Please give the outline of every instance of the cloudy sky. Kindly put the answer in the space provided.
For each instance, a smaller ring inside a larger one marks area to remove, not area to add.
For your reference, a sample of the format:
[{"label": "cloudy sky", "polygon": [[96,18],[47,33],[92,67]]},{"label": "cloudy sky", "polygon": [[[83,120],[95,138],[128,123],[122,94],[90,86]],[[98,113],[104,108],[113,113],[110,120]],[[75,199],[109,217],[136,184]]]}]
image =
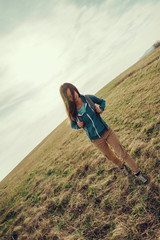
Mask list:
[{"label": "cloudy sky", "polygon": [[76,85],[82,94],[94,94],[105,85],[119,74],[140,59],[144,52],[160,39],[160,1],[156,0],[125,0],[22,0],[0,0],[0,181],[39,143],[60,123],[66,118],[63,104],[59,94],[59,87],[64,82],[70,82]]}]

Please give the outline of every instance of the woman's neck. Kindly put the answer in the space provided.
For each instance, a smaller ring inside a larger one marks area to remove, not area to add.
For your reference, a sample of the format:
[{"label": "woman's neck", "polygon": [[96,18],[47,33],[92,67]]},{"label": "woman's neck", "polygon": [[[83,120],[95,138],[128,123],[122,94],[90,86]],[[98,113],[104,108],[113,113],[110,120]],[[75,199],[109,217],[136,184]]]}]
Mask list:
[{"label": "woman's neck", "polygon": [[83,103],[82,99],[79,97],[77,102],[76,103],[77,110],[78,110],[82,107]]}]

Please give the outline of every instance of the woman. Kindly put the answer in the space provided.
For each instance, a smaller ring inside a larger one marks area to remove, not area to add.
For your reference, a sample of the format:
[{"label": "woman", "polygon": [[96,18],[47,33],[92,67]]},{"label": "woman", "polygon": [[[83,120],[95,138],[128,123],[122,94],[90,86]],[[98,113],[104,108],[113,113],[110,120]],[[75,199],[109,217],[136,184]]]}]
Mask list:
[{"label": "woman", "polygon": [[[79,129],[83,128],[89,138],[92,142],[106,157],[120,168],[127,177],[129,173],[126,165],[121,162],[119,158],[114,154],[109,145],[114,149],[115,153],[121,157],[128,165],[132,171],[132,172],[142,183],[146,184],[149,180],[143,176],[140,170],[135,162],[128,154],[121,144],[118,138],[113,130],[106,123],[101,117],[100,115],[104,110],[105,106],[105,102],[104,100],[93,95],[84,96],[80,94],[77,88],[73,85],[69,83],[64,83],[60,88],[60,93],[64,102],[69,119],[71,123],[71,127],[74,129]],[[94,105],[94,104],[100,105],[98,107]]]}]

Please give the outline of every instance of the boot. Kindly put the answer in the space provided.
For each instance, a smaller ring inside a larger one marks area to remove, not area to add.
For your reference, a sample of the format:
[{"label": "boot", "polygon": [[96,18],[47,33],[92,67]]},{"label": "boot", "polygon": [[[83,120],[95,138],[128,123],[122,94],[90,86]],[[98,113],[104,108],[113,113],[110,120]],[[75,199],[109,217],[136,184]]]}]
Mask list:
[{"label": "boot", "polygon": [[120,168],[124,175],[127,176],[129,175],[128,169],[126,165],[124,163],[121,168]]},{"label": "boot", "polygon": [[139,172],[135,174],[136,178],[138,178],[142,183],[147,184],[149,180],[148,179],[148,178],[143,176],[141,171],[137,171]]}]

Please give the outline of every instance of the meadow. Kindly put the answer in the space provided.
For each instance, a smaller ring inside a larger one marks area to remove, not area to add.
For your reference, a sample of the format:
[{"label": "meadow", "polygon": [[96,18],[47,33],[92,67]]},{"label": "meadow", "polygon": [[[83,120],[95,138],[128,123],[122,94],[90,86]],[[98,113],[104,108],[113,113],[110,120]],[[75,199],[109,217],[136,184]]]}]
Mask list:
[{"label": "meadow", "polygon": [[106,100],[106,108],[102,115],[103,119],[112,127],[118,136],[121,142],[128,152],[136,161],[144,174],[148,176],[150,180],[149,185],[143,185],[130,173],[129,177],[124,176],[122,172],[99,152],[93,145],[82,130],[72,130],[67,120],[62,123],[33,150],[0,184],[0,239],[14,240],[91,240],[95,239],[116,240],[156,240],[160,239],[160,130],[160,46],[147,56],[136,63],[118,76],[112,81],[101,89],[96,95]]}]

